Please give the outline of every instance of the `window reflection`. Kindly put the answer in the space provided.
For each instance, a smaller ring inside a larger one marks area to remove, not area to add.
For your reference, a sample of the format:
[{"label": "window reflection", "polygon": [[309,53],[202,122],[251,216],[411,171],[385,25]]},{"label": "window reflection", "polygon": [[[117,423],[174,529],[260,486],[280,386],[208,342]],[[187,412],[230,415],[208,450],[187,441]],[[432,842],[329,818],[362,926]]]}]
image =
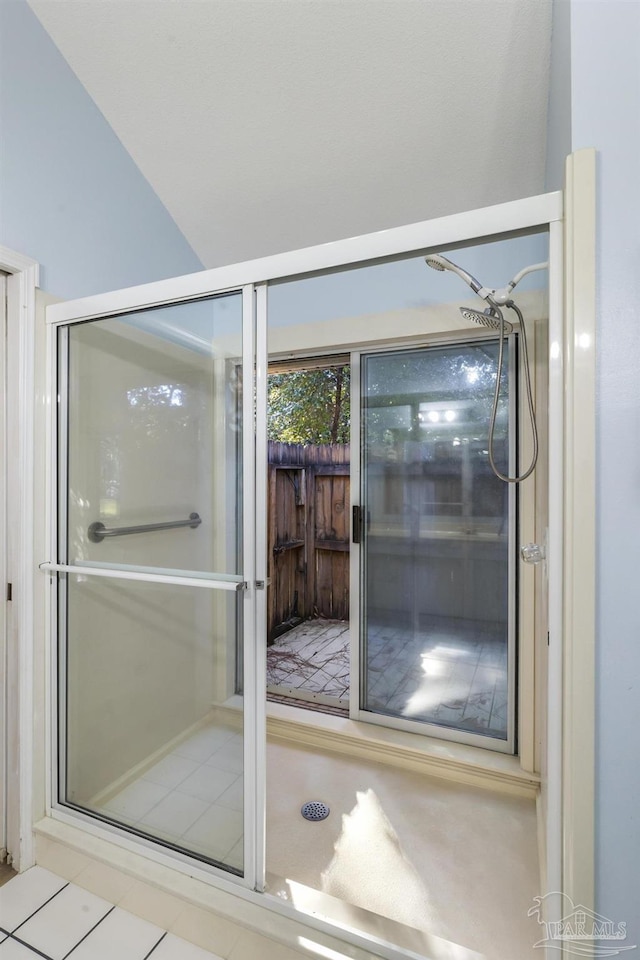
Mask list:
[{"label": "window reflection", "polygon": [[[485,344],[368,358],[367,365],[365,436],[367,462],[367,500],[371,518],[406,535],[436,529],[436,518],[462,519],[455,527],[469,533],[504,533],[505,486],[493,476],[488,460],[488,429],[496,375],[497,346],[490,342]],[[499,407],[495,442],[496,461],[506,468],[508,461],[508,362],[503,373],[503,392]]]},{"label": "window reflection", "polygon": [[[376,355],[364,358],[362,433],[363,453],[363,501],[366,511],[363,618],[366,643],[364,709],[504,739],[507,735],[507,699],[509,502],[507,485],[496,478],[489,464],[488,437],[495,385],[498,347],[494,340]],[[495,461],[506,473],[509,451],[508,359],[504,367],[494,444]]]},{"label": "window reflection", "polygon": [[143,409],[160,406],[183,406],[185,399],[185,392],[183,386],[167,385],[163,384],[149,387],[140,387],[133,389],[127,391],[127,398],[130,406]]}]

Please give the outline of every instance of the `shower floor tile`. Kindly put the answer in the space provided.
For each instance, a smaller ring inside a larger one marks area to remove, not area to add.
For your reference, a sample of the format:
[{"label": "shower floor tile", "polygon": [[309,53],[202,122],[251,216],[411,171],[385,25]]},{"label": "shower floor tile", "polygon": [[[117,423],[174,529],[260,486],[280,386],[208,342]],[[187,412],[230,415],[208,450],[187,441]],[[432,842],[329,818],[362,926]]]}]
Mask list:
[{"label": "shower floor tile", "polygon": [[150,769],[145,772],[144,780],[173,789],[185,780],[199,768],[198,762],[176,754],[172,754],[166,757]]},{"label": "shower floor tile", "polygon": [[243,831],[243,814],[239,811],[213,804],[196,822],[183,838],[190,847],[200,849],[213,859],[225,862],[228,854],[240,839]]},{"label": "shower floor tile", "polygon": [[217,801],[221,794],[225,793],[240,777],[235,773],[220,769],[214,769],[209,764],[199,766],[193,774],[176,787],[177,791],[210,803]]},{"label": "shower floor tile", "polygon": [[[98,811],[142,832],[238,869],[242,869],[243,787],[243,738],[236,728],[222,724],[211,724],[182,742],[138,779],[110,798]],[[165,785],[152,782],[151,777],[163,781]],[[165,786],[172,781],[174,786]]]},{"label": "shower floor tile", "polygon": [[168,795],[169,791],[167,787],[141,779],[128,785],[105,804],[105,811],[123,817],[130,821],[136,821],[148,814],[158,803]]},{"label": "shower floor tile", "polygon": [[173,791],[159,803],[145,817],[143,823],[153,831],[170,836],[181,837],[195,823],[210,806],[205,800],[176,791]]}]

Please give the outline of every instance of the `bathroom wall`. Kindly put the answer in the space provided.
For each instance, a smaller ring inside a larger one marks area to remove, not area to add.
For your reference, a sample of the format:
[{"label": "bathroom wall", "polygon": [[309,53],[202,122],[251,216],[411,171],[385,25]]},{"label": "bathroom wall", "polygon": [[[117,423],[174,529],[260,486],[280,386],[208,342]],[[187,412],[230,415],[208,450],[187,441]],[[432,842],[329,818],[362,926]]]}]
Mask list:
[{"label": "bathroom wall", "polygon": [[61,298],[77,297],[202,269],[202,264],[162,204],[24,0],[0,0],[0,243],[41,263],[41,287]]},{"label": "bathroom wall", "polygon": [[637,681],[640,674],[640,608],[638,604],[638,531],[640,527],[640,447],[637,441],[640,412],[640,381],[638,377],[638,331],[640,327],[640,273],[638,269],[638,216],[640,209],[640,182],[637,169],[640,146],[640,5],[619,0],[602,3],[573,0],[571,7],[572,149],[597,148],[596,253],[597,366],[596,399],[597,590],[596,601],[596,910],[616,923],[627,922],[627,945],[640,944],[640,915],[638,909],[638,863],[640,859],[640,819],[637,814],[640,791],[640,700]]},{"label": "bathroom wall", "polygon": [[572,65],[571,38],[571,12],[572,4],[566,0],[555,0],[552,5],[552,22],[547,135],[545,189],[549,191],[562,189],[564,184],[564,167],[566,157],[571,153]]}]

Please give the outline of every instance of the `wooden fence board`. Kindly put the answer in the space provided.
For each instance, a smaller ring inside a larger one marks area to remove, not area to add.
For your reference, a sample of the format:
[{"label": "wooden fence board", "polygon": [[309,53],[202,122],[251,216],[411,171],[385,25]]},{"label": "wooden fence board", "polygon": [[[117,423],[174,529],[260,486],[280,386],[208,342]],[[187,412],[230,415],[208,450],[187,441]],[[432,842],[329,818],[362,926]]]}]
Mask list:
[{"label": "wooden fence board", "polygon": [[280,634],[294,617],[308,618],[320,616],[335,619],[349,619],[349,552],[350,530],[349,487],[350,445],[297,445],[270,441],[268,452],[269,467],[268,490],[268,540],[269,562],[268,620],[269,640]]}]

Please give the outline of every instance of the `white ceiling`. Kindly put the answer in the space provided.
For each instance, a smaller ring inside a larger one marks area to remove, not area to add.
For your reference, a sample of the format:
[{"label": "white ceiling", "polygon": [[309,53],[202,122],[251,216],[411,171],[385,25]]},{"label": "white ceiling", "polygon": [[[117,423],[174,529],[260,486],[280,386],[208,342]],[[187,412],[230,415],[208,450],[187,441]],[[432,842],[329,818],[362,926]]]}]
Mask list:
[{"label": "white ceiling", "polygon": [[544,187],[551,18],[551,0],[31,0],[29,4],[207,268],[539,193]]}]

